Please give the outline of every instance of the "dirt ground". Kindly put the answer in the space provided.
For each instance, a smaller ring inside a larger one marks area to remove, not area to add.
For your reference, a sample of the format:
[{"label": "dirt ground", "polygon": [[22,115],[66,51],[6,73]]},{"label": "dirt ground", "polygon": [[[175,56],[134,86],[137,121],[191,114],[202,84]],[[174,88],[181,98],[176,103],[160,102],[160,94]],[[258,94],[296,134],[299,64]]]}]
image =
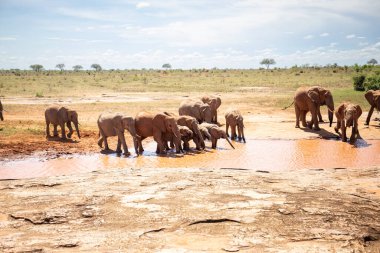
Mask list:
[{"label": "dirt ground", "polygon": [[[219,168],[126,168],[73,175],[19,180],[0,180],[0,252],[77,252],[81,251],[114,252],[315,252],[380,252],[380,167],[323,169],[316,165],[316,169],[273,171]],[[108,109],[106,100],[91,108],[72,103],[73,107],[80,108],[81,130],[83,136],[80,140],[74,135],[73,141],[47,140],[44,135],[44,123],[40,116],[44,105],[28,112],[16,110],[6,116],[6,121],[0,123],[0,128],[6,129],[16,124],[24,128],[34,125],[38,134],[28,131],[17,131],[13,134],[0,134],[0,163],[33,156],[53,158],[65,154],[98,153],[96,119],[100,109]],[[284,111],[268,107],[264,110],[241,103],[233,95],[225,97],[219,116],[230,106],[237,106],[243,113],[249,139],[289,140],[321,138],[338,138],[333,129],[323,122],[320,132],[294,128],[293,108]],[[378,121],[371,121],[370,127],[364,126],[366,111],[361,118],[359,130],[364,140],[380,140],[380,129]],[[149,108],[155,108],[155,101],[162,101],[164,111],[182,99],[183,95],[176,96],[175,101],[166,102],[164,94],[146,95],[152,103]],[[143,107],[138,100],[134,106],[128,108],[132,116]],[[117,109],[126,106],[122,99]],[[64,98],[54,102],[67,103]],[[26,100],[18,99],[17,105]]]}]

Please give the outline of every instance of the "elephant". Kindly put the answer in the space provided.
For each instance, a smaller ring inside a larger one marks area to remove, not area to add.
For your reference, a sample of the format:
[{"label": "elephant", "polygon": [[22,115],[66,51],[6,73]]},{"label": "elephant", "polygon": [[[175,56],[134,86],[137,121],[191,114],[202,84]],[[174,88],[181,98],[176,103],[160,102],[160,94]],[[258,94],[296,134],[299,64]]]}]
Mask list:
[{"label": "elephant", "polygon": [[365,125],[369,125],[370,119],[375,108],[379,111],[380,109],[380,90],[375,90],[377,91],[371,90],[370,90],[365,93],[365,97],[368,102],[371,106],[371,107],[366,120]]},{"label": "elephant", "polygon": [[[333,97],[330,91],[318,86],[314,86],[309,88],[305,87],[301,87],[296,90],[294,98],[294,102],[296,117],[296,128],[299,128],[299,122],[301,119],[303,127],[309,127],[310,129],[314,126],[314,130],[320,130],[319,125],[318,114],[320,114],[319,110],[321,105],[327,105],[328,109],[328,114],[330,126],[331,127],[333,119],[334,106]],[[309,110],[312,115],[311,121],[306,125],[306,115]]]},{"label": "elephant", "polygon": [[77,112],[75,110],[71,110],[65,107],[63,107],[56,105],[54,105],[49,107],[45,110],[46,132],[47,137],[51,137],[50,132],[49,125],[53,123],[54,129],[54,137],[58,137],[58,133],[57,128],[58,124],[60,126],[62,135],[61,137],[64,141],[66,138],[65,127],[65,123],[69,129],[69,133],[68,133],[67,137],[70,138],[74,132],[71,125],[71,122],[73,122],[78,136],[81,139],[78,125],[79,125]]},{"label": "elephant", "polygon": [[109,150],[108,142],[107,141],[107,137],[114,136],[118,136],[118,140],[116,152],[121,154],[121,145],[123,145],[124,155],[130,155],[125,139],[124,134],[125,129],[130,133],[133,138],[135,151],[138,156],[138,141],[140,137],[136,134],[135,125],[135,121],[133,117],[123,115],[119,113],[102,113],[99,117],[97,121],[98,126],[99,130],[99,135],[98,144],[101,148],[104,141],[105,150]]},{"label": "elephant", "polygon": [[[243,140],[245,144],[246,142],[244,134],[244,127],[243,118],[241,114],[238,110],[228,110],[225,114],[226,126],[226,130],[227,136],[229,136],[228,131],[230,125],[231,127],[231,139],[234,140],[235,140],[237,136],[239,140]],[[236,128],[237,126],[238,134],[239,135],[236,135]]]},{"label": "elephant", "polygon": [[[343,142],[347,142],[346,129],[348,127],[352,127],[352,133],[350,138],[350,142],[353,143],[355,142],[356,138],[361,138],[359,133],[358,126],[358,120],[362,113],[362,110],[360,106],[356,104],[348,103],[342,103],[337,109],[335,113],[337,120],[337,126],[334,128],[336,133],[337,133],[341,136]],[[339,129],[343,130],[342,131],[342,134],[339,133]]]},{"label": "elephant", "polygon": [[167,112],[163,112],[167,115],[170,116],[175,117],[179,126],[185,126],[189,128],[193,133],[193,138],[192,136],[193,141],[196,145],[196,149],[198,150],[205,149],[205,145],[203,136],[200,131],[199,128],[199,124],[197,120],[193,117],[185,115],[179,116],[176,115],[172,113]]},{"label": "elephant", "polygon": [[148,137],[152,136],[157,143],[156,153],[163,154],[165,153],[165,146],[163,136],[167,132],[171,133],[175,136],[174,140],[174,144],[176,149],[176,153],[180,153],[180,149],[181,137],[178,126],[174,117],[169,116],[163,113],[159,113],[154,115],[148,112],[141,112],[136,115],[135,120],[135,126],[137,135],[140,136],[138,143],[139,149],[139,153],[142,153],[144,150],[142,146],[142,140]]},{"label": "elephant", "polygon": [[194,99],[187,99],[183,101],[182,101],[179,108],[179,114],[180,116],[185,115],[191,116],[198,120],[199,124],[200,123],[204,122],[211,123],[212,119],[212,115],[211,108],[208,104],[202,102],[202,101]]},{"label": "elephant", "polygon": [[209,105],[211,109],[211,113],[212,117],[211,122],[214,123],[218,123],[217,118],[217,111],[221,104],[221,99],[219,96],[213,95],[203,95],[205,96],[201,97],[202,102],[203,102]]},{"label": "elephant", "polygon": [[[183,142],[183,149],[181,145],[180,146],[180,150],[181,152],[190,150],[189,142],[192,138],[193,140],[193,131],[191,131],[188,127],[179,125],[178,126],[181,137],[181,141]],[[174,147],[175,137],[172,133],[168,132],[164,134],[165,148],[168,149],[169,149],[167,142],[170,142],[170,145],[172,149]]]},{"label": "elephant", "polygon": [[230,141],[227,136],[226,132],[223,130],[217,125],[204,122],[205,123],[203,123],[199,125],[203,128],[206,128],[211,138],[212,146],[213,149],[216,149],[217,144],[217,140],[221,138],[226,139],[227,141],[234,150],[235,148]]},{"label": "elephant", "polygon": [[1,102],[1,99],[0,101],[0,120],[3,121],[4,121],[3,114],[3,106]]}]

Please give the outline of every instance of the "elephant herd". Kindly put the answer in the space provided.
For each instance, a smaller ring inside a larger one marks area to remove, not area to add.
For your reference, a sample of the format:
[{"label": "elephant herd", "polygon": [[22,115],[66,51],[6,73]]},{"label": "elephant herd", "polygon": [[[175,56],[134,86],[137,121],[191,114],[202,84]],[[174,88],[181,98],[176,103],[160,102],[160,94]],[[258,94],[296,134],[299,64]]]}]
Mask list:
[{"label": "elephant herd", "polygon": [[[156,113],[157,114],[143,111],[138,113],[134,118],[129,116],[118,113],[102,113],[98,118],[97,123],[99,130],[99,134],[98,145],[108,151],[109,149],[107,138],[113,136],[118,136],[116,152],[130,155],[124,135],[126,129],[132,136],[136,155],[143,153],[144,149],[141,142],[148,137],[152,137],[157,144],[156,153],[163,154],[174,147],[177,153],[184,152],[190,150],[190,140],[194,142],[197,150],[201,150],[205,149],[205,139],[211,140],[211,148],[216,148],[218,139],[222,138],[227,140],[233,149],[234,145],[230,142],[228,132],[230,126],[231,128],[231,139],[237,139],[245,141],[243,118],[239,111],[235,110],[228,111],[226,114],[226,131],[220,128],[217,122],[217,110],[221,104],[221,97],[212,95],[199,98],[193,98],[182,101],[178,109],[179,115],[166,112]],[[60,126],[62,134],[62,139],[66,139],[65,126],[67,126],[69,130],[67,137],[71,138],[73,131],[71,121],[74,125],[79,138],[80,138],[78,116],[77,112],[66,108],[67,107],[51,106],[45,110],[46,130],[46,136],[51,137],[50,132],[49,125],[52,124],[54,128],[54,136],[58,136],[57,126]],[[236,135],[236,127],[238,131]]]},{"label": "elephant herd", "polygon": [[[218,124],[217,111],[221,104],[221,97],[212,95],[208,95],[198,98],[189,98],[182,101],[179,106],[177,115],[167,112],[163,112],[154,114],[149,112],[140,112],[134,117],[124,115],[117,113],[102,113],[97,120],[99,131],[98,145],[109,151],[107,137],[118,136],[116,152],[121,153],[123,148],[125,155],[129,154],[123,131],[127,130],[132,136],[136,154],[141,154],[144,150],[141,141],[151,136],[157,144],[156,153],[163,154],[174,147],[177,153],[184,152],[190,149],[189,141],[193,141],[197,150],[205,150],[205,140],[210,140],[212,148],[216,149],[218,139],[226,139],[233,149],[234,147],[228,137],[232,140],[238,139],[245,142],[243,117],[238,110],[229,110],[225,113],[226,127],[224,131]],[[342,103],[335,111],[333,97],[330,91],[318,86],[307,88],[302,87],[297,89],[293,100],[296,117],[296,128],[300,128],[300,120],[303,127],[307,127],[319,131],[319,123],[323,121],[320,111],[320,106],[327,105],[329,122],[331,128],[334,112],[338,123],[334,129],[339,134],[343,141],[347,141],[346,128],[352,127],[350,142],[354,142],[360,136],[358,128],[358,120],[362,113],[360,105],[349,103]],[[53,125],[53,136],[58,137],[58,126],[60,126],[62,139],[71,138],[74,131],[71,124],[72,122],[80,139],[78,113],[65,107],[55,105],[47,108],[45,112],[46,130],[46,136],[51,138],[49,125]],[[380,110],[380,91],[369,90],[364,96],[371,106],[365,124],[368,125],[374,109]],[[0,100],[0,120],[3,121],[3,107]],[[310,111],[312,121],[306,122],[306,115]],[[66,137],[65,127],[70,130]],[[231,135],[227,134],[231,126]]]},{"label": "elephant herd", "polygon": [[[334,103],[332,95],[330,91],[318,86],[314,86],[309,88],[301,87],[296,90],[293,103],[294,103],[296,118],[296,128],[300,128],[299,123],[301,121],[303,127],[307,127],[314,130],[319,131],[319,122],[323,122],[323,121],[320,111],[320,106],[326,105],[328,110],[328,115],[330,128],[332,124],[334,111],[337,119],[337,126],[334,128],[344,142],[347,141],[346,130],[347,127],[352,127],[352,133],[349,141],[352,143],[358,138],[360,138],[358,127],[358,120],[362,113],[361,107],[357,104],[349,103],[345,102],[339,105],[335,111],[334,108]],[[375,108],[380,111],[380,91],[369,90],[369,91],[365,93],[365,97],[371,106],[365,124],[369,126],[370,119]],[[311,121],[307,123],[306,120],[306,114],[310,111],[311,115]],[[340,129],[342,133],[339,132]]]}]

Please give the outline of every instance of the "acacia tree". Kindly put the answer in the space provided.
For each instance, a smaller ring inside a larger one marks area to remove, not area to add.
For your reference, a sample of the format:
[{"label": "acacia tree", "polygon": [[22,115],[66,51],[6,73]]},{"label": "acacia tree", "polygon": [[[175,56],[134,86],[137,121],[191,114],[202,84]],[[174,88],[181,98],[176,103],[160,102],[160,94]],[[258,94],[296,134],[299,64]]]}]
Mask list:
[{"label": "acacia tree", "polygon": [[42,70],[43,70],[43,66],[39,64],[32,64],[34,65],[30,65],[30,68],[34,71],[38,72]]},{"label": "acacia tree", "polygon": [[376,59],[373,58],[367,62],[367,64],[372,65],[376,65],[378,63]]},{"label": "acacia tree", "polygon": [[76,65],[72,67],[74,71],[78,71],[84,68],[80,65]]},{"label": "acacia tree", "polygon": [[262,65],[266,65],[266,68],[269,69],[269,66],[272,65],[276,64],[275,60],[271,58],[265,58],[259,63]]},{"label": "acacia tree", "polygon": [[95,69],[97,71],[101,71],[102,69],[102,67],[98,64],[95,63],[91,65],[91,68]]},{"label": "acacia tree", "polygon": [[59,64],[58,65],[57,63],[56,68],[60,69],[60,71],[63,71],[65,67],[65,64],[61,63]]},{"label": "acacia tree", "polygon": [[171,69],[172,66],[168,63],[166,63],[162,65],[162,68],[169,69]]}]

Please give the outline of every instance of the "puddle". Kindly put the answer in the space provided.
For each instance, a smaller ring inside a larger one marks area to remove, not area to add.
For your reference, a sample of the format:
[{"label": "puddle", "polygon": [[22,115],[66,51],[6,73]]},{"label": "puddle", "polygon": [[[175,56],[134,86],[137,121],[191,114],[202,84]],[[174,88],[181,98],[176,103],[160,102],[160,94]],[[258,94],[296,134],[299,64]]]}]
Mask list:
[{"label": "puddle", "polygon": [[[380,165],[380,140],[365,141],[360,139],[355,146],[335,140],[254,140],[250,139],[246,144],[235,142],[235,150],[231,149],[225,140],[217,142],[220,147],[216,150],[209,149],[201,153],[194,152],[179,156],[172,154],[163,157],[155,155],[156,142],[144,143],[145,152],[143,156],[119,157],[114,154],[101,154],[70,156],[65,156],[54,159],[44,160],[34,158],[12,161],[0,162],[0,179],[14,179],[73,174],[101,170],[108,170],[120,168],[142,168],[146,167],[161,168],[177,168],[181,167],[200,168],[224,168],[257,170],[274,171],[294,169],[367,167],[376,165]],[[206,146],[211,146],[207,141]]]}]

